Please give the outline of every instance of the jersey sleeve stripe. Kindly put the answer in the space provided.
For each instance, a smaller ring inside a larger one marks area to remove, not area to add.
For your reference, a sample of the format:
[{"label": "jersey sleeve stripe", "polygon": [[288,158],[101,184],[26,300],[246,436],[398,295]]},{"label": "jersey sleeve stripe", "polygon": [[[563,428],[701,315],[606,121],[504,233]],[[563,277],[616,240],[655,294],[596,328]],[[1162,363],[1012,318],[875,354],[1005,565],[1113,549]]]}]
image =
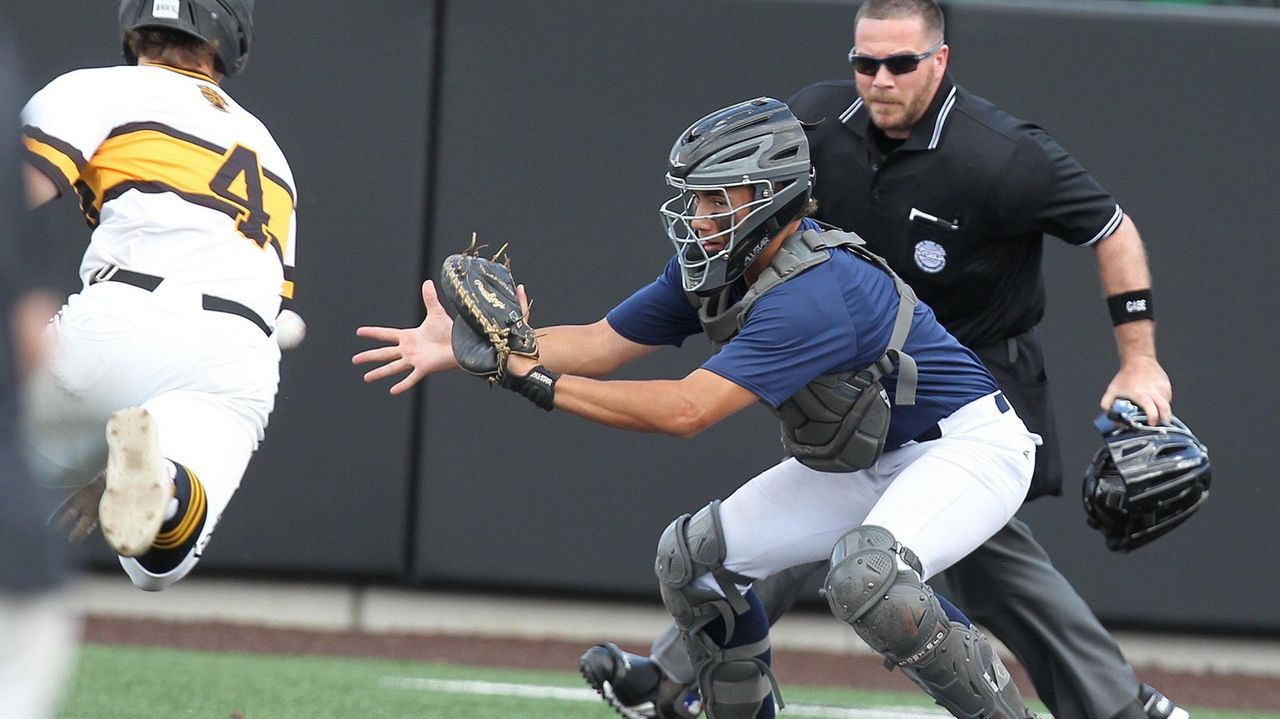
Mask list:
[{"label": "jersey sleeve stripe", "polygon": [[64,192],[72,187],[80,177],[85,167],[86,162],[81,152],[74,147],[31,126],[25,126],[23,132],[23,139],[28,159],[35,166],[57,183]]},{"label": "jersey sleeve stripe", "polygon": [[30,164],[52,180],[58,187],[61,195],[66,195],[73,190],[72,179],[68,177],[66,169],[33,148],[28,140],[28,151],[25,158]]},{"label": "jersey sleeve stripe", "polygon": [[23,128],[23,135],[30,140],[49,147],[65,157],[73,163],[78,173],[83,170],[87,162],[82,152],[71,144],[46,133],[36,127],[26,124]]},{"label": "jersey sleeve stripe", "polygon": [[1117,204],[1112,216],[1100,231],[1092,238],[1081,246],[1085,247],[1090,246],[1111,235],[1119,226],[1124,217],[1124,213],[1121,207]]}]

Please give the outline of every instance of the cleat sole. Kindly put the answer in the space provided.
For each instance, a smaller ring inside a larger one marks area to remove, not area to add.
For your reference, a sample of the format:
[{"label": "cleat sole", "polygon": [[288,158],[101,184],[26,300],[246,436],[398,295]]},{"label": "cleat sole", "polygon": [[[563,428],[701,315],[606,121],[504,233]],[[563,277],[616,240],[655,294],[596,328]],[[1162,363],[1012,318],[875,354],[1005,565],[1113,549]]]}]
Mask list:
[{"label": "cleat sole", "polygon": [[129,557],[141,556],[149,550],[163,522],[164,512],[172,493],[159,449],[156,423],[148,411],[138,406],[115,411],[107,424],[108,460],[105,475],[106,486],[99,505],[99,523],[105,539],[116,553]]}]

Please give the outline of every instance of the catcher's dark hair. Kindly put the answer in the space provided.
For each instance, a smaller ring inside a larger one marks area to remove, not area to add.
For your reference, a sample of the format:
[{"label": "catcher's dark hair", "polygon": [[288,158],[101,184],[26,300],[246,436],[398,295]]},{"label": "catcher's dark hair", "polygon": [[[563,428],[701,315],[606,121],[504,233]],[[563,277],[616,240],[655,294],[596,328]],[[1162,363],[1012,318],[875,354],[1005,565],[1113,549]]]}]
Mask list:
[{"label": "catcher's dark hair", "polygon": [[865,18],[883,20],[909,18],[919,18],[922,22],[926,37],[936,42],[945,38],[945,21],[943,12],[936,0],[867,0],[859,8],[855,17],[854,25],[855,33],[858,23]]},{"label": "catcher's dark hair", "polygon": [[217,41],[207,42],[189,34],[162,27],[145,27],[125,30],[125,41],[134,57],[150,59],[170,66],[193,70],[216,66],[218,45]]}]

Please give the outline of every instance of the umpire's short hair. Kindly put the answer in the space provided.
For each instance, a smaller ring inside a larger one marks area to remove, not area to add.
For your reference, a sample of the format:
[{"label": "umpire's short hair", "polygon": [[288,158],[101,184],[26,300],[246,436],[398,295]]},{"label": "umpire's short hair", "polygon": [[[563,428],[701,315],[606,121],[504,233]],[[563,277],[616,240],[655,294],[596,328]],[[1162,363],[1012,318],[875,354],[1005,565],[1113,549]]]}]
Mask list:
[{"label": "umpire's short hair", "polygon": [[937,41],[945,38],[945,22],[942,10],[935,0],[867,0],[860,7],[856,14],[854,27],[856,32],[857,24],[864,18],[884,20],[889,19],[918,18],[922,21],[925,34]]}]

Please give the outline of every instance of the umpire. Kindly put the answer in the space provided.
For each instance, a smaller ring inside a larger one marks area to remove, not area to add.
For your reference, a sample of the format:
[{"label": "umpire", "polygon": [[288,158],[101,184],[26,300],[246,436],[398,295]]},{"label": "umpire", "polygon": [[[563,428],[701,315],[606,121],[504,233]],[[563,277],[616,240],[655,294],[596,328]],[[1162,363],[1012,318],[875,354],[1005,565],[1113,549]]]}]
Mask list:
[{"label": "umpire", "polygon": [[[1063,475],[1037,326],[1044,316],[1045,296],[1041,264],[1044,233],[1094,251],[1112,315],[1121,366],[1099,404],[1106,408],[1116,396],[1128,397],[1164,420],[1170,416],[1171,385],[1156,359],[1148,265],[1139,232],[1114,199],[1066,151],[1037,126],[1013,117],[955,84],[948,72],[942,13],[932,0],[867,0],[855,20],[854,81],[822,82],[801,90],[789,103],[799,118],[810,123],[820,220],[856,231],[908,281],[953,335],[980,355],[1031,430],[1044,437],[1028,499],[1061,493]],[[1151,690],[1141,685],[1115,643],[1033,537],[1028,525],[1016,519],[944,574],[954,602],[1007,644],[1027,669],[1040,697],[1056,718],[1121,719],[1186,715],[1167,704],[1157,713]]]},{"label": "umpire", "polygon": [[[819,220],[855,231],[906,280],[952,334],[981,357],[1030,429],[1044,437],[1028,499],[1062,493],[1062,467],[1037,328],[1046,307],[1041,265],[1044,233],[1094,251],[1115,330],[1121,366],[1099,403],[1105,409],[1117,397],[1128,397],[1162,422],[1170,417],[1171,383],[1156,359],[1149,272],[1142,239],[1113,197],[1040,127],[1013,117],[955,84],[947,70],[950,47],[944,43],[944,16],[934,0],[866,0],[855,18],[855,46],[849,53],[856,79],[817,83],[798,92],[788,103],[809,129]],[[1039,696],[1057,719],[1184,719],[1188,713],[1139,680],[1111,637],[1018,518],[941,575],[947,597],[1011,648],[1028,672]],[[633,675],[649,671],[653,663],[609,647],[595,647],[583,656],[583,674],[612,675],[616,689],[653,684]],[[773,622],[792,605],[820,565],[807,565],[756,583],[756,590]],[[653,658],[676,678],[687,670],[671,632],[655,641]],[[658,714],[682,715],[679,695]],[[658,703],[666,705],[673,691],[664,688]]]}]

